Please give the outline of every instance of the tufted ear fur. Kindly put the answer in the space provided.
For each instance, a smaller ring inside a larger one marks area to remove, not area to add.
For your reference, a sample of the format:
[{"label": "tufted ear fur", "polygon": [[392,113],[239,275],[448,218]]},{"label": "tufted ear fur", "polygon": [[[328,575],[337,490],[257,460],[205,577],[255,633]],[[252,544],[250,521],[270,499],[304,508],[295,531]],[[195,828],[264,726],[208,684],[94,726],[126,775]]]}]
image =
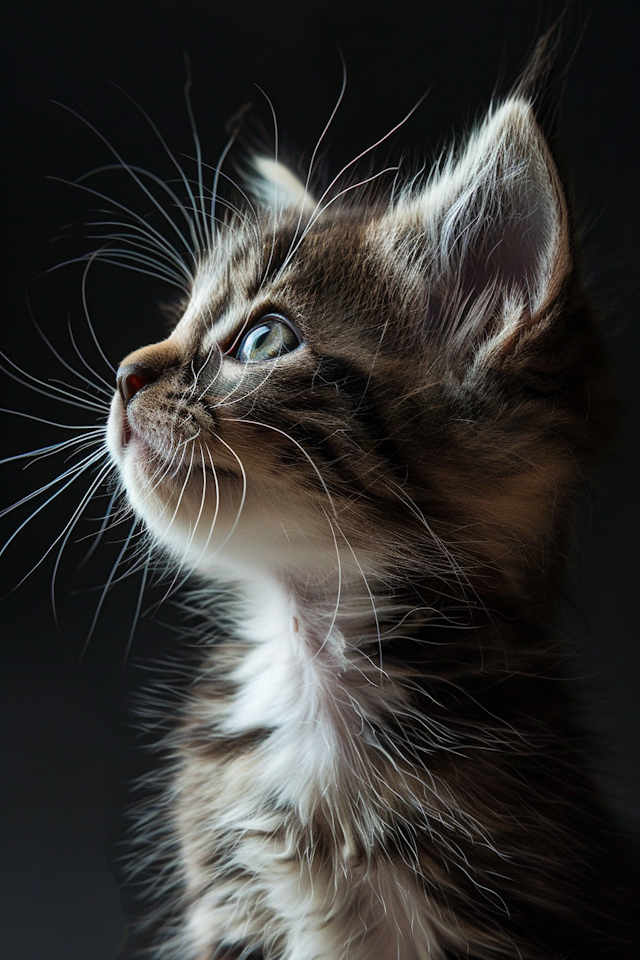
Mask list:
[{"label": "tufted ear fur", "polygon": [[429,303],[420,313],[427,316],[430,331],[439,334],[454,354],[512,334],[516,326],[534,318],[550,303],[571,268],[568,216],[558,174],[529,102],[516,96],[492,112],[457,156],[451,155],[425,186],[405,192],[386,216],[383,228],[394,245],[394,252],[422,287]]},{"label": "tufted ear fur", "polygon": [[262,155],[255,155],[252,159],[254,172],[249,178],[249,187],[250,191],[257,201],[263,205],[278,213],[285,211],[301,214],[311,214],[316,207],[316,201],[303,182],[282,163]]}]

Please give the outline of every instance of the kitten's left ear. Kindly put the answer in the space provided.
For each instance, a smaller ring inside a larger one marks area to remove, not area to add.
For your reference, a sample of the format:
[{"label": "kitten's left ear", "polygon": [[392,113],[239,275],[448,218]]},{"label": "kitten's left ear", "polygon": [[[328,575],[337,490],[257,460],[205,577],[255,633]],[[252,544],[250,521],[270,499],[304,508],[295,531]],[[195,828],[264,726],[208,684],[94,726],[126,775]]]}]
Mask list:
[{"label": "kitten's left ear", "polygon": [[252,159],[254,173],[248,177],[249,190],[258,202],[277,213],[285,211],[310,215],[316,208],[316,201],[305,184],[290,170],[279,161],[260,155],[255,155]]},{"label": "kitten's left ear", "polygon": [[451,347],[467,352],[468,348],[513,333],[515,327],[533,319],[552,301],[572,267],[567,209],[557,171],[530,104],[522,97],[514,97],[495,110],[471,137],[461,155],[448,160],[436,178],[418,190],[402,196],[386,217],[386,237],[414,274],[418,267],[429,303],[426,311],[431,331],[442,336]]}]

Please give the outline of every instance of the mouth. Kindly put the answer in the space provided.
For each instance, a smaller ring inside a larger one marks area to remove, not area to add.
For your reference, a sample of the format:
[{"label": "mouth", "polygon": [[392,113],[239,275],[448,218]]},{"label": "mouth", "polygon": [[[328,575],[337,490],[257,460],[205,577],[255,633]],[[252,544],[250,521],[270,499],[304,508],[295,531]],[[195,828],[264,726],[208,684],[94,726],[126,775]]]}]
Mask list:
[{"label": "mouth", "polygon": [[[135,422],[135,416],[131,419],[116,393],[116,400],[113,405],[109,424],[110,448],[114,459],[122,468],[126,459],[130,464],[134,461],[141,467],[153,465],[156,470],[161,461],[176,468],[172,476],[178,483],[186,472],[200,477],[207,476],[215,483],[223,481],[243,482],[242,473],[235,464],[226,462],[229,456],[214,456],[215,464],[208,462],[203,453],[196,457],[180,457],[174,442],[170,448],[168,444],[162,442],[158,430],[140,429]],[[184,437],[178,447],[195,440],[195,437]]]}]

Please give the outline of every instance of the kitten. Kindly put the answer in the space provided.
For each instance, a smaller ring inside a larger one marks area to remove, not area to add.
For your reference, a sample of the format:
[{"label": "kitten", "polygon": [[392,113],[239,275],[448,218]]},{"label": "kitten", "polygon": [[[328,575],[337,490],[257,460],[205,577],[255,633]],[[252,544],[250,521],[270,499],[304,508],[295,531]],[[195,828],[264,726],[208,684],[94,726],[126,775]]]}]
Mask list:
[{"label": "kitten", "polygon": [[[470,960],[632,957],[631,886],[610,822],[590,781],[564,680],[563,651],[545,626],[561,577],[579,476],[610,434],[610,405],[605,354],[578,277],[569,210],[559,176],[527,95],[518,92],[494,108],[467,141],[426,179],[412,178],[386,199],[336,180],[320,195],[278,161],[257,156],[248,201],[211,234],[202,196],[193,198],[190,229],[198,247],[187,299],[169,338],[128,355],[120,365],[108,426],[108,445],[129,502],[154,547],[198,584],[198,604],[211,623],[200,670],[175,718],[167,791],[149,815],[170,832],[165,920],[154,955],[182,960]],[[230,598],[222,612],[217,605],[221,586]]]}]

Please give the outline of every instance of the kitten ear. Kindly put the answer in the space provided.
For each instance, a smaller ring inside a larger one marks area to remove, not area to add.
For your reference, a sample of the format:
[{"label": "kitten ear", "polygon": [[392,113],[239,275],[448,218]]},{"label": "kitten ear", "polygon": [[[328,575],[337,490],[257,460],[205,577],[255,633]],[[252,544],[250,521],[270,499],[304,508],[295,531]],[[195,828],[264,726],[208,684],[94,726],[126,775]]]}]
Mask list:
[{"label": "kitten ear", "polygon": [[276,212],[290,211],[298,213],[311,214],[317,206],[316,201],[305,184],[292,172],[280,162],[261,155],[255,155],[252,159],[252,164],[255,172],[249,177],[249,190],[258,202]]},{"label": "kitten ear", "polygon": [[513,334],[518,325],[531,320],[549,303],[572,268],[567,210],[555,165],[528,101],[516,96],[494,111],[471,137],[460,157],[448,159],[436,177],[420,190],[401,197],[391,213],[395,236],[402,235],[398,253],[404,248],[428,285],[428,323],[455,349],[466,351],[480,342]]}]

